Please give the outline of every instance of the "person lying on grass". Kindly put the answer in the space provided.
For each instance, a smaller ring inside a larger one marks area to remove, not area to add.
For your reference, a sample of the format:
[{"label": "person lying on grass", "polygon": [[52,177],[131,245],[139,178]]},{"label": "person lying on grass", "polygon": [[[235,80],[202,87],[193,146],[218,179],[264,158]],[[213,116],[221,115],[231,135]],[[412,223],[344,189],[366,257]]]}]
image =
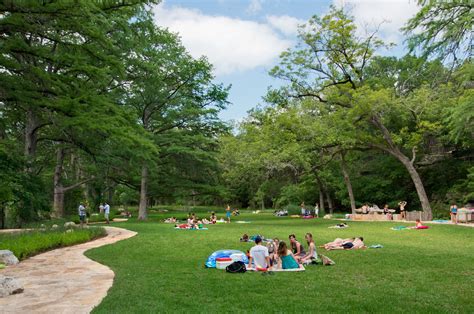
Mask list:
[{"label": "person lying on grass", "polygon": [[327,250],[340,250],[357,249],[361,249],[366,248],[366,247],[363,241],[363,237],[356,237],[358,238],[353,238],[343,239],[337,238],[332,242],[326,243],[323,247]]},{"label": "person lying on grass", "polygon": [[421,219],[416,219],[416,225],[408,228],[413,229],[426,229],[429,227],[424,225],[423,225],[420,220]]},{"label": "person lying on grass", "polygon": [[252,262],[254,262],[256,271],[257,270],[265,270],[269,268],[270,264],[269,254],[268,249],[267,247],[262,245],[262,238],[258,236],[255,239],[255,243],[256,245],[251,248],[249,253],[249,257],[248,268],[252,268]]},{"label": "person lying on grass", "polygon": [[307,242],[308,246],[308,251],[300,260],[301,263],[309,263],[313,261],[318,259],[316,248],[313,237],[311,233],[306,233],[305,238]]},{"label": "person lying on grass", "polygon": [[300,267],[293,254],[288,248],[285,242],[283,241],[282,240],[279,244],[277,252],[279,257],[278,266],[278,268],[283,269],[296,269]]},{"label": "person lying on grass", "polygon": [[177,221],[176,217],[171,217],[166,219],[163,221],[166,223],[176,223]]},{"label": "person lying on grass", "polygon": [[303,257],[307,254],[306,253],[303,246],[300,242],[298,242],[295,235],[294,234],[290,234],[289,237],[291,248],[294,255],[297,261],[298,261]]}]

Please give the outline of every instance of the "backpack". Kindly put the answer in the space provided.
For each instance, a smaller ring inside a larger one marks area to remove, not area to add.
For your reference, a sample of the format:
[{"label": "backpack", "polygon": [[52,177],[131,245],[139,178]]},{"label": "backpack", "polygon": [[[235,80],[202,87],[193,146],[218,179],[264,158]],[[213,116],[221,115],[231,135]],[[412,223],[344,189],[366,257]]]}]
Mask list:
[{"label": "backpack", "polygon": [[226,267],[226,272],[233,273],[245,273],[246,271],[246,267],[244,262],[240,261],[236,261]]},{"label": "backpack", "polygon": [[320,255],[320,257],[322,261],[323,265],[328,266],[335,265],[335,262],[326,256],[322,255]]}]

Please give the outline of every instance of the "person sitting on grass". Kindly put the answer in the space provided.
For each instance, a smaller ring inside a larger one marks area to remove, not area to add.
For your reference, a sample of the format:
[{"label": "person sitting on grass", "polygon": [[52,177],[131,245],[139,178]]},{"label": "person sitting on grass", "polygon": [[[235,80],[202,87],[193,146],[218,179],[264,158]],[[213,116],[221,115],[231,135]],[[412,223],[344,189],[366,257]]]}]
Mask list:
[{"label": "person sitting on grass", "polygon": [[217,218],[214,212],[212,212],[210,218],[210,220],[212,224],[216,224],[217,220]]},{"label": "person sitting on grass", "polygon": [[294,234],[290,234],[292,235],[289,235],[289,238],[292,251],[297,261],[298,261],[303,257],[307,254],[306,253],[303,246],[300,242],[298,242],[295,235]]},{"label": "person sitting on grass", "polygon": [[300,267],[293,254],[290,250],[288,250],[286,243],[282,240],[279,244],[277,252],[278,256],[279,256],[278,267],[282,269],[296,269]]},{"label": "person sitting on grass", "polygon": [[305,256],[302,257],[300,261],[302,263],[310,263],[318,259],[318,254],[317,256],[316,248],[313,237],[311,233],[306,233],[305,238],[307,242],[308,246],[308,251]]},{"label": "person sitting on grass", "polygon": [[274,238],[272,242],[273,248],[273,253],[270,253],[270,259],[272,263],[272,265],[276,265],[278,262],[278,249],[280,241],[278,238]]},{"label": "person sitting on grass", "polygon": [[262,245],[262,239],[259,235],[255,239],[255,243],[256,245],[251,248],[249,252],[249,257],[248,268],[252,268],[252,262],[254,262],[256,271],[257,270],[265,270],[269,268],[270,264],[269,254],[268,249],[267,247]]}]

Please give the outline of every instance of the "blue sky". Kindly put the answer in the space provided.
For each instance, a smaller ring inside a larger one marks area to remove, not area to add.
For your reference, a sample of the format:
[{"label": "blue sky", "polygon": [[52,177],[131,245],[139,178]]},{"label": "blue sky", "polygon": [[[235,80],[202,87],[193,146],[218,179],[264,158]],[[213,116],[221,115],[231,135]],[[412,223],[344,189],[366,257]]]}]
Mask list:
[{"label": "blue sky", "polygon": [[403,38],[399,29],[418,9],[414,0],[166,0],[154,8],[156,24],[168,28],[172,31],[180,34],[184,45],[194,57],[206,56],[215,68],[216,81],[232,86],[229,97],[231,105],[219,115],[225,120],[240,120],[247,115],[247,111],[261,103],[261,98],[266,92],[268,85],[278,86],[283,83],[268,76],[268,71],[277,64],[280,52],[296,44],[297,36],[297,25],[302,24],[315,14],[324,14],[332,4],[350,9],[359,27],[373,28],[383,21],[379,35],[385,41],[395,43],[397,47],[388,51],[380,51],[379,54],[400,56],[403,52]]}]

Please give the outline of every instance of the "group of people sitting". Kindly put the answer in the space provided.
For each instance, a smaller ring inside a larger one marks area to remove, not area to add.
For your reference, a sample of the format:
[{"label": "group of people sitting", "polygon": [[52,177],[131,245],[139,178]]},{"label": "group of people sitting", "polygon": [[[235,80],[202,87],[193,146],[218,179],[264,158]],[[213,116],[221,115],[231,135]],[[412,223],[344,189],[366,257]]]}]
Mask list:
[{"label": "group of people sitting", "polygon": [[327,243],[320,247],[327,249],[325,250],[337,250],[362,249],[366,248],[366,247],[363,241],[363,237],[356,237],[354,238],[348,238],[344,239],[340,238],[336,238],[334,241]]},{"label": "group of people sitting", "polygon": [[262,244],[263,240],[260,236],[255,237],[255,246],[251,248],[248,252],[249,263],[247,268],[254,268],[257,270],[265,270],[273,268],[286,269],[299,269],[301,264],[308,264],[316,261],[318,257],[312,234],[310,233],[306,233],[305,238],[309,249],[306,251],[301,243],[296,238],[294,234],[289,235],[289,244],[276,238],[270,240],[264,245]]},{"label": "group of people sitting", "polygon": [[[195,213],[189,213],[188,215],[187,222],[183,224],[176,224],[175,227],[183,229],[200,229],[204,228],[204,225],[211,224],[215,224],[217,221],[217,217],[213,211],[210,216],[209,219],[203,218],[201,219],[197,217]],[[170,223],[177,223],[176,217],[172,217],[165,220],[165,222]]]},{"label": "group of people sitting", "polygon": [[288,216],[288,211],[286,210],[275,210],[274,212],[274,216],[280,217],[287,216]]}]

